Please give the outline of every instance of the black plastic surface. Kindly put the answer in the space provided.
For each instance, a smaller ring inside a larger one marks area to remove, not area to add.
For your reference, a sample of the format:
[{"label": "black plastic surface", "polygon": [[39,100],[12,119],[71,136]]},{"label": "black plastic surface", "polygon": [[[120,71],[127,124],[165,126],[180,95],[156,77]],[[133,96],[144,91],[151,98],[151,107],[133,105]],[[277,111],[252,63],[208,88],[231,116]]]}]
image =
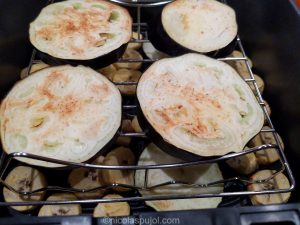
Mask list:
[{"label": "black plastic surface", "polygon": [[122,225],[137,224],[159,224],[197,225],[201,224],[206,225],[300,225],[300,204],[287,204],[285,205],[277,205],[249,207],[220,208],[218,209],[194,210],[184,211],[174,211],[155,213],[157,212],[141,212],[128,217],[114,217],[96,218],[92,219],[86,216],[74,217],[39,217],[41,218],[32,217],[29,219],[16,220],[13,218],[4,218],[0,219],[0,225],[46,225],[50,224],[54,225],[88,225],[93,224],[97,225],[118,224]]}]

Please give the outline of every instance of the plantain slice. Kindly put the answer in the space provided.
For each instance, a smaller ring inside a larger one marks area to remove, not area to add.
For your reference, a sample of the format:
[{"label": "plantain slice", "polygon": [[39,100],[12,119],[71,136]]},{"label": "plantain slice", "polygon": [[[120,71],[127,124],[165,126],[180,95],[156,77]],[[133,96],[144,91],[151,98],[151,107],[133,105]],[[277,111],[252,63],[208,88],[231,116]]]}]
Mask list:
[{"label": "plantain slice", "polygon": [[[46,205],[42,206],[38,214],[38,216],[42,217],[43,216],[63,216],[80,215],[82,211],[80,204],[65,204],[63,205]],[[52,195],[46,200],[49,201],[64,201],[62,200],[68,201],[73,200],[77,200],[76,196],[74,194],[68,193],[57,193]]]},{"label": "plantain slice", "polygon": [[[263,165],[267,165],[276,162],[280,158],[278,153],[276,149],[266,149],[268,150],[264,150],[255,152],[258,164]],[[261,132],[253,138],[249,143],[249,147],[253,147],[258,146],[265,144],[276,144],[276,141],[273,133],[271,132]],[[278,133],[276,133],[276,134],[279,139],[280,144],[284,149],[284,145],[282,140]],[[266,126],[264,126],[263,129],[271,129],[270,127]]]},{"label": "plantain slice", "polygon": [[[124,69],[120,69],[114,74],[113,81],[116,82],[128,82],[126,81],[138,82],[142,74],[140,71],[134,70]],[[136,92],[136,85],[119,85],[117,86],[122,94],[127,95],[134,95]]]},{"label": "plantain slice", "polygon": [[[42,173],[36,169],[30,167],[24,166],[19,166],[10,171],[4,182],[9,185],[18,191],[27,192],[36,190],[47,187],[46,179]],[[45,193],[41,192],[35,193],[31,195],[20,195],[4,187],[3,192],[4,200],[7,202],[18,202],[37,201],[41,201],[44,197]],[[28,211],[33,209],[37,206],[10,206],[14,209],[18,211]]]},{"label": "plantain slice", "polygon": [[[123,216],[129,216],[130,214],[130,207],[128,203],[126,202],[116,202],[112,203],[99,203],[95,208],[93,213],[93,217],[104,217]],[[123,198],[122,196],[115,194],[110,194],[108,195],[107,195],[103,198]]]},{"label": "plantain slice", "polygon": [[[248,175],[254,172],[258,167],[258,165],[256,157],[254,153],[248,153],[248,154],[230,159],[226,161],[227,164],[236,171],[241,174]],[[249,149],[246,146],[245,150]]]},{"label": "plantain slice", "polygon": [[[271,110],[270,106],[267,101],[264,100],[264,102],[268,115],[271,116]],[[268,122],[266,116],[265,117],[265,124],[269,123]]]},{"label": "plantain slice", "polygon": [[[142,62],[121,62],[117,63],[114,63],[117,69],[126,69],[139,70],[141,68],[142,64]],[[132,49],[126,49],[126,50],[122,58],[125,60],[143,60],[143,58],[141,54],[137,51]]]},{"label": "plantain slice", "polygon": [[37,71],[41,70],[50,66],[51,65],[46,64],[42,62],[34,64],[32,64],[32,65],[29,72],[28,71],[29,68],[27,67],[23,69],[22,70],[20,74],[20,78],[23,79],[25,78],[29,75]]},{"label": "plantain slice", "polygon": [[[226,62],[234,68],[235,68],[238,73],[242,78],[247,79],[245,78],[250,78],[249,70],[248,69],[245,60],[234,60],[232,61],[228,61]],[[230,55],[230,57],[234,57],[236,58],[243,57],[243,56],[242,52],[235,50]],[[251,69],[253,65],[251,59],[247,58],[248,61],[250,65],[250,67]]]},{"label": "plantain slice", "polygon": [[[254,73],[254,77],[256,81],[258,88],[261,94],[263,93],[264,89],[265,86],[264,81],[261,77],[255,74]],[[256,90],[254,85],[251,81],[249,84],[249,85],[253,92],[256,93]],[[247,77],[250,78],[250,77],[251,76]]]},{"label": "plantain slice", "polygon": [[[290,187],[290,186],[289,182],[287,178],[284,174],[280,173],[279,173],[272,179],[266,182],[261,183],[251,184],[247,187],[248,191],[261,191],[265,190],[286,189]],[[285,203],[289,200],[290,196],[290,193],[280,193],[276,194],[256,195],[250,196],[251,202],[255,205],[261,205],[274,204]],[[255,173],[252,177],[251,175],[250,181],[258,181],[266,179],[270,177],[275,171],[269,170],[262,170]]]},{"label": "plantain slice", "polygon": [[[69,183],[72,188],[81,189],[92,189],[103,185],[101,175],[98,174],[102,172],[100,170],[83,168],[77,168],[72,170],[68,178]],[[95,190],[97,191],[83,193],[79,192],[76,192],[75,195],[80,199],[89,199],[98,198],[104,195],[104,190]],[[103,163],[104,159],[104,157],[100,156],[92,163],[98,165],[99,165]]]},{"label": "plantain slice", "polygon": [[134,131],[138,133],[144,132],[143,131],[140,126],[138,121],[137,116],[134,116],[134,117],[131,122],[131,125]]},{"label": "plantain slice", "polygon": [[[141,48],[143,44],[141,43],[136,42],[132,43],[129,43],[127,48],[130,49],[137,50]],[[137,40],[141,40],[143,39],[143,35],[141,33],[139,38],[138,36],[138,33],[136,32],[132,32],[132,39]]]},{"label": "plantain slice", "polygon": [[[104,160],[104,165],[125,166],[130,165],[134,165],[136,160],[134,155],[132,151],[128,148],[123,147],[119,147],[108,153]],[[134,185],[134,171],[132,170],[102,170],[102,177],[104,182],[109,185],[115,183],[130,185]],[[128,188],[120,187],[114,187],[115,190],[120,191],[128,191]]]},{"label": "plantain slice", "polygon": [[100,69],[98,69],[98,73],[99,72],[110,80],[112,81],[114,76],[114,75],[117,71],[116,67],[112,64],[108,66]]}]

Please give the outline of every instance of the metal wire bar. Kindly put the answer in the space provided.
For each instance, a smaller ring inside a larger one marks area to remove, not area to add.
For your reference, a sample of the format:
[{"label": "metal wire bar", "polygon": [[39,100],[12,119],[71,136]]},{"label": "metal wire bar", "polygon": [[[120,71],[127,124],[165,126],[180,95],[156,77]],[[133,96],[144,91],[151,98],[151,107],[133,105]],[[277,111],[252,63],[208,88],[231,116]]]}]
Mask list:
[{"label": "metal wire bar", "polygon": [[12,153],[7,156],[8,160],[8,164],[12,158],[28,158],[48,162],[76,168],[81,167],[81,168],[96,169],[122,170],[132,170],[155,169],[177,168],[193,166],[204,164],[215,163],[227,160],[236,157],[245,155],[251,153],[272,148],[277,149],[279,145],[270,144],[266,144],[252,148],[246,150],[232,153],[218,157],[210,157],[195,161],[185,162],[180,161],[176,163],[166,164],[149,165],[145,165],[141,166],[141,165],[128,166],[98,165],[86,163],[78,163],[66,161],[58,159],[50,158],[32,154],[23,152],[18,152]]},{"label": "metal wire bar", "polygon": [[[10,185],[6,184],[1,178],[0,183],[9,190],[21,195],[28,196],[36,194],[42,192],[50,191],[54,191],[74,193],[87,193],[96,191],[101,190],[109,190],[116,187],[120,187],[129,189],[133,190],[150,191],[163,187],[176,185],[177,189],[192,188],[205,188],[227,183],[229,182],[238,181],[243,183],[247,185],[250,184],[258,184],[267,182],[273,179],[280,173],[283,172],[284,168],[280,170],[275,172],[269,177],[265,179],[261,180],[256,180],[252,181],[239,177],[234,177],[232,178],[219,180],[207,183],[197,184],[199,183],[188,183],[190,182],[172,180],[151,186],[148,186],[148,182],[145,182],[143,187],[124,184],[114,183],[114,184],[99,186],[94,188],[86,189],[67,188],[58,186],[50,186],[30,191],[21,191],[16,189]],[[144,175],[147,177],[149,175]]]},{"label": "metal wire bar", "polygon": [[173,1],[173,0],[156,1],[138,0],[127,1],[121,0],[111,0],[109,1],[114,2],[125,6],[136,7],[152,7],[157,6],[164,5]]}]

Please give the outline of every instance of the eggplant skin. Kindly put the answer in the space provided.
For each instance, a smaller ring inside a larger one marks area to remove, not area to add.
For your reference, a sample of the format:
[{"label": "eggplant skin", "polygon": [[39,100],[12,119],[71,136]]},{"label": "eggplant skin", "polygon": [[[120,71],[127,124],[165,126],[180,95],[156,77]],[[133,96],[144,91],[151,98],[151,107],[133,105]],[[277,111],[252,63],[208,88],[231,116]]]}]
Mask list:
[{"label": "eggplant skin", "polygon": [[214,0],[178,0],[171,3],[164,7],[161,16],[161,22],[165,31],[172,40],[184,47],[197,52],[206,53],[218,50],[230,44],[235,38],[237,34],[238,27],[237,25],[235,11],[227,5]]},{"label": "eggplant skin", "polygon": [[[1,128],[1,139],[4,151],[8,153],[17,152],[24,152],[46,157],[73,162],[84,162],[90,159],[111,144],[115,137],[121,124],[122,110],[121,94],[115,85],[114,85],[104,76],[89,68],[81,66],[75,67],[67,66],[50,67],[39,71],[20,81],[12,88],[3,101],[0,108]],[[31,164],[46,167],[62,167],[62,165],[25,158],[18,158],[18,160]]]},{"label": "eggplant skin", "polygon": [[91,60],[107,54],[119,48],[130,41],[132,32],[132,19],[127,10],[119,6],[105,1],[97,0],[71,0],[51,4],[42,9],[38,16],[30,25],[29,31],[30,41],[36,49],[55,58],[70,60]]},{"label": "eggplant skin", "polygon": [[159,60],[150,66],[143,74],[139,81],[137,88],[137,98],[144,117],[153,129],[167,145],[174,145],[174,155],[177,148],[193,154],[205,157],[224,155],[231,152],[237,152],[242,151],[248,141],[260,131],[264,122],[264,115],[262,110],[249,86],[245,82],[232,67],[220,61],[198,54],[191,53],[179,57]]}]

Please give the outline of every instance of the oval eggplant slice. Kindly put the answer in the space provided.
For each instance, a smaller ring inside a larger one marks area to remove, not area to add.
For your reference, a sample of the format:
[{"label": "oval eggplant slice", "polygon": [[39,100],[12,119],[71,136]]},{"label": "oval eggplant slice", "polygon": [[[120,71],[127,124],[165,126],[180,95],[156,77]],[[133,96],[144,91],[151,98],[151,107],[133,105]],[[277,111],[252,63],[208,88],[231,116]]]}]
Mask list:
[{"label": "oval eggplant slice", "polygon": [[[175,58],[161,60],[155,63],[142,75],[137,88],[137,95],[138,101],[144,116],[155,132],[167,145],[172,145],[182,150],[201,156],[217,156],[226,154],[230,152],[237,152],[242,151],[247,142],[256,134],[261,130],[264,122],[264,114],[253,93],[249,87],[236,72],[235,70],[225,63],[197,54],[189,54]],[[174,147],[174,156],[177,152]]]},{"label": "oval eggplant slice", "polygon": [[159,50],[172,56],[179,56],[179,55],[193,52],[198,53],[202,53],[215,58],[228,56],[233,51],[236,45],[237,26],[235,12],[229,7],[219,2],[215,1],[203,0],[199,1],[193,0],[179,0],[171,3],[164,7],[147,8],[145,11],[146,15],[145,18],[149,26],[148,36],[152,44]]},{"label": "oval eggplant slice", "polygon": [[226,5],[214,0],[177,0],[167,5],[162,12],[162,23],[165,30],[172,39],[181,45],[192,50],[203,53],[214,51],[223,48],[233,41],[237,34],[237,27],[236,18],[234,10]]},{"label": "oval eggplant slice", "polygon": [[[116,56],[121,56],[119,48],[124,52],[126,48],[126,44],[130,41],[132,30],[132,20],[127,10],[117,5],[105,1],[87,0],[83,1],[79,0],[70,0],[51,4],[42,9],[39,15],[30,25],[29,33],[30,35],[30,40],[34,47],[40,51],[43,59],[46,63],[50,63],[55,65],[64,63],[68,63],[72,65],[83,64],[87,65],[86,60],[91,60],[92,65],[104,61],[115,59],[112,55]],[[103,57],[100,61],[99,57]],[[98,67],[105,65],[98,65]]]},{"label": "oval eggplant slice", "polygon": [[[15,85],[2,102],[0,111],[1,123],[1,137],[3,148],[8,154],[14,152],[24,152],[31,153],[36,155],[74,162],[84,162],[91,158],[113,140],[121,123],[121,96],[119,90],[106,78],[92,69],[81,66],[75,67],[65,66],[47,68],[37,72],[26,78]],[[61,165],[39,161],[27,158],[18,158],[19,160],[30,164],[48,167],[61,167]]]},{"label": "oval eggplant slice", "polygon": [[[174,180],[189,183],[206,184],[224,179],[217,164],[211,164],[209,165],[201,165],[185,168],[180,168],[158,169],[148,171],[148,187],[154,186],[166,182]],[[209,208],[216,208],[223,198],[195,198],[193,199],[165,200],[153,201],[146,201],[146,204],[152,207],[158,211],[181,210]],[[219,193],[223,191],[223,187],[221,184],[207,187],[187,187],[181,184],[177,184],[175,185],[171,185],[159,187],[149,191],[144,190],[140,191],[143,196],[155,195],[182,194],[194,194],[215,193]],[[177,163],[182,161],[175,158],[164,153],[156,146],[151,142],[144,150],[139,158],[138,165],[151,165],[156,164]],[[135,176],[135,184],[139,187],[144,185],[145,170],[137,170]]]}]

